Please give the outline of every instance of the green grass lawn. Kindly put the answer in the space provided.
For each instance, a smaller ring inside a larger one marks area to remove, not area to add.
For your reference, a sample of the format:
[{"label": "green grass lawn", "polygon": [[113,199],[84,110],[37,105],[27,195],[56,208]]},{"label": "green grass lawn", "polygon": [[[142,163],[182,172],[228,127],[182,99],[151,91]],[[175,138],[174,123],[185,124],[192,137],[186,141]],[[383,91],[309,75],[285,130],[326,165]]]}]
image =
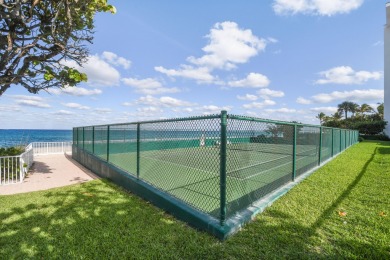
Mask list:
[{"label": "green grass lawn", "polygon": [[189,259],[308,258],[366,258],[385,259],[390,257],[390,142],[380,142],[373,141],[357,144],[320,169],[285,195],[235,235],[223,243],[203,232],[197,231],[172,217],[148,203],[104,180],[96,180],[88,183],[39,192],[8,196],[0,196],[0,255],[2,259],[40,258],[44,259],[53,258],[136,258],[141,259],[158,258]]}]

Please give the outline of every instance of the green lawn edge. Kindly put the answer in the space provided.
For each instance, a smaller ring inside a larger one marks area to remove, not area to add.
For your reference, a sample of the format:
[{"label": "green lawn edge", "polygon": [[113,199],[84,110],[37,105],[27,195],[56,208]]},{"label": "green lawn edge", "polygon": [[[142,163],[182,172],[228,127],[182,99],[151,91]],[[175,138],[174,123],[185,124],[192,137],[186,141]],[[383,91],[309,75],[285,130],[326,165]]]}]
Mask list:
[{"label": "green lawn edge", "polygon": [[29,258],[123,258],[213,259],[284,258],[369,258],[384,259],[390,256],[389,186],[390,182],[390,142],[368,141],[353,146],[307,178],[268,208],[252,222],[244,226],[240,232],[223,242],[203,232],[197,231],[160,210],[149,203],[105,180],[97,180],[87,183],[44,191],[8,196],[0,196],[0,254],[4,259]]}]

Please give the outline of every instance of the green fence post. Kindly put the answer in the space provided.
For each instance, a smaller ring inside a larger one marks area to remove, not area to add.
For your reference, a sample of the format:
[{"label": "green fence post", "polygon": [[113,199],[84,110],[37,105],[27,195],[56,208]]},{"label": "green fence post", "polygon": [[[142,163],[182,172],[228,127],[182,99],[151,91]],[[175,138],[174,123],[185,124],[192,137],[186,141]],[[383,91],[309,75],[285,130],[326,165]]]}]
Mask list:
[{"label": "green fence post", "polygon": [[223,110],[225,111],[221,111],[221,120],[220,153],[220,223],[222,226],[225,224],[226,216],[226,159],[227,155],[226,153],[227,135],[227,111]]},{"label": "green fence post", "polygon": [[108,125],[107,128],[107,162],[109,162],[109,152],[110,136],[110,125]]},{"label": "green fence post", "polygon": [[320,126],[320,130],[319,143],[319,152],[318,161],[318,165],[322,164],[321,163],[322,151],[322,140],[323,142],[322,138],[323,140],[322,132],[323,128],[321,127]]},{"label": "green fence post", "polygon": [[344,133],[344,151],[347,147],[347,130],[345,130]]},{"label": "green fence post", "polygon": [[342,130],[341,129],[339,130],[340,134],[340,140],[339,144],[340,142],[339,153],[341,153],[342,149],[342,137],[341,139],[342,134]]},{"label": "green fence post", "polygon": [[294,130],[293,137],[293,154],[292,171],[292,181],[295,181],[296,173],[296,153],[297,139],[297,125],[295,124],[294,123],[294,127],[293,132]]},{"label": "green fence post", "polygon": [[84,134],[85,130],[85,127],[83,127],[83,149],[84,151],[85,137],[85,132]]},{"label": "green fence post", "polygon": [[136,144],[137,153],[136,157],[137,157],[136,161],[137,165],[137,179],[139,179],[140,171],[140,125],[141,124],[137,123],[137,146]]},{"label": "green fence post", "polygon": [[332,134],[331,141],[331,145],[332,143],[331,150],[331,157],[335,156],[334,155],[334,128],[332,128],[331,136]]},{"label": "green fence post", "polygon": [[95,128],[93,125],[92,130],[92,153],[95,154],[95,146],[94,142],[95,136]]},{"label": "green fence post", "polygon": [[78,128],[73,128],[73,142],[78,148]]}]

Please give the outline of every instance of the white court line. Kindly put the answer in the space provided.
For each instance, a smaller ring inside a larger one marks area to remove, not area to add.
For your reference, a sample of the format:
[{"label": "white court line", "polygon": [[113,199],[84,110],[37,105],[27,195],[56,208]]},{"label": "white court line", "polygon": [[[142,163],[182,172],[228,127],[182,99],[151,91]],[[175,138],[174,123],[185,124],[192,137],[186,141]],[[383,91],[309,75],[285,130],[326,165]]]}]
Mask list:
[{"label": "white court line", "polygon": [[[142,156],[143,158],[152,159],[156,161],[167,163],[168,163],[182,167],[188,168],[194,170],[200,171],[205,173],[214,175],[219,177],[221,175],[213,172],[208,171],[193,167],[177,163],[172,162],[170,161],[166,161],[150,157],[144,156]],[[237,179],[241,179],[243,178],[238,178],[234,177]]]},{"label": "white court line", "polygon": [[[235,170],[227,173],[228,174],[232,174],[230,173],[236,172],[250,168],[256,166],[271,162],[283,159],[288,157],[292,157],[294,155],[290,154],[292,155],[288,155],[281,157],[277,158],[263,162],[255,164],[254,164],[241,168]],[[301,152],[302,153],[304,153],[308,151],[313,151],[317,149],[312,149],[310,150],[309,150]],[[310,156],[312,155],[309,155],[307,156],[302,157],[305,158]],[[298,153],[297,156],[300,156]]]}]

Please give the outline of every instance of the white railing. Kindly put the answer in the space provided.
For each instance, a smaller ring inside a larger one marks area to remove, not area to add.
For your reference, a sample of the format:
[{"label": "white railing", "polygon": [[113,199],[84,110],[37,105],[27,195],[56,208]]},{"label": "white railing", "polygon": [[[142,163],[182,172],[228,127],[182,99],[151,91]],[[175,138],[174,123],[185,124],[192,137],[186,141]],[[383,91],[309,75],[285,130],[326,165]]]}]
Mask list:
[{"label": "white railing", "polygon": [[25,152],[20,155],[16,156],[8,156],[0,157],[0,185],[4,185],[23,182],[24,177],[32,165],[34,160],[34,155],[61,154],[68,152],[72,150],[72,142],[34,142],[25,147]]},{"label": "white railing", "polygon": [[72,142],[34,142],[32,143],[31,143],[34,153],[34,155],[38,155],[57,154],[61,154],[72,151]]},{"label": "white railing", "polygon": [[25,152],[20,155],[16,156],[8,156],[0,157],[0,185],[4,185],[9,184],[22,182],[27,172],[31,166],[33,162],[33,150],[31,144],[25,148]]}]

